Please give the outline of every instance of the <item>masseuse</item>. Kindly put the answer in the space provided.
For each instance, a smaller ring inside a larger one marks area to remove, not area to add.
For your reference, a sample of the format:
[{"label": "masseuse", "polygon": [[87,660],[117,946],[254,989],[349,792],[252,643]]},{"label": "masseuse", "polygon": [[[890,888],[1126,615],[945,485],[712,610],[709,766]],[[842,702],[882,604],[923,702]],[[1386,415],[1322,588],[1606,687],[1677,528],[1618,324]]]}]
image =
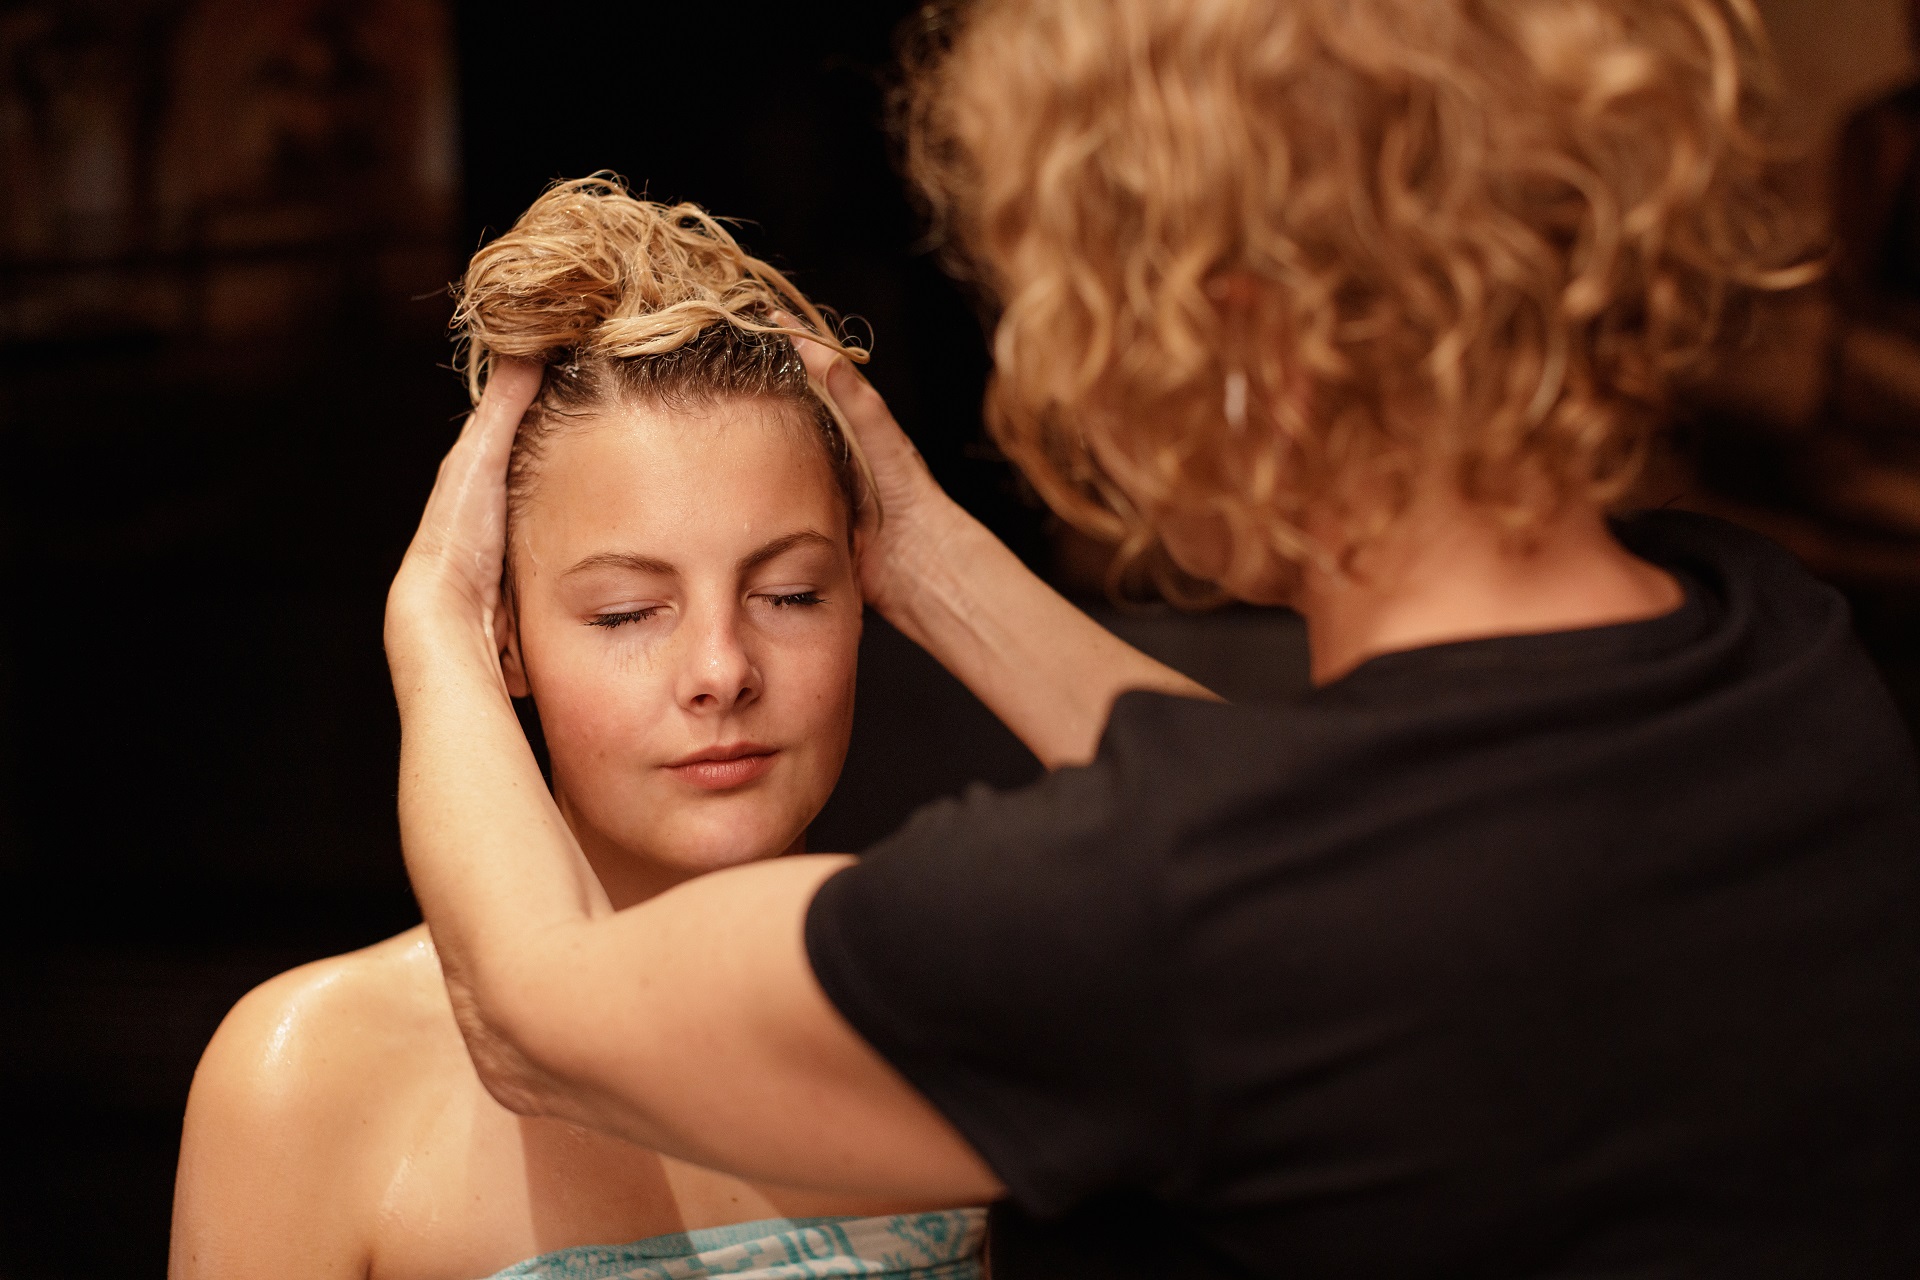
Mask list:
[{"label": "masseuse", "polygon": [[[404,727],[400,806],[407,859],[476,1068],[496,1098],[740,1176],[946,1206],[997,1198],[995,1276],[1915,1276],[1920,1253],[1920,787],[1912,748],[1833,594],[1760,539],[1706,519],[1662,512],[1611,520],[1646,454],[1670,376],[1707,345],[1737,291],[1801,282],[1752,131],[1767,78],[1763,35],[1747,0],[982,0],[948,15],[946,47],[915,71],[908,155],[942,228],[999,305],[990,419],[997,438],[1060,513],[1139,547],[1158,541],[1191,576],[1306,616],[1316,688],[1286,704],[1228,707],[1108,635],[1050,591],[937,489],[871,389],[824,345],[803,343],[874,469],[861,573],[867,600],[980,694],[1052,770],[1033,788],[934,805],[862,858],[803,855],[711,874],[616,914],[603,906],[511,712],[496,633],[505,458],[541,368],[503,363],[444,469],[389,601],[388,645]],[[751,705],[752,672],[718,700]]]}]

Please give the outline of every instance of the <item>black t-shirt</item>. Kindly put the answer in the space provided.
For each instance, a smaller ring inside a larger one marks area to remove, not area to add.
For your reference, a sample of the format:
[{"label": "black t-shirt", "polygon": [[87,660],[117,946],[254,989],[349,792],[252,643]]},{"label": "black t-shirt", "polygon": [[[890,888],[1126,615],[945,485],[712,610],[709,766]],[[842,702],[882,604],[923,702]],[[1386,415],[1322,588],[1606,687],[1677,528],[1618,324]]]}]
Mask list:
[{"label": "black t-shirt", "polygon": [[1232,707],[1138,692],[1119,699],[1095,761],[1021,790],[937,803],[820,890],[806,921],[810,960],[833,1003],[975,1146],[1011,1190],[995,1219],[996,1280],[1068,1280],[1071,1276],[1476,1277],[1920,1277],[1920,774],[1907,733],[1853,638],[1844,602],[1768,543],[1706,518],[1660,513],[1621,524],[1627,544],[1683,581],[1685,605],[1661,619],[1594,629],[1447,644],[1375,658],[1337,682],[1281,704]]}]

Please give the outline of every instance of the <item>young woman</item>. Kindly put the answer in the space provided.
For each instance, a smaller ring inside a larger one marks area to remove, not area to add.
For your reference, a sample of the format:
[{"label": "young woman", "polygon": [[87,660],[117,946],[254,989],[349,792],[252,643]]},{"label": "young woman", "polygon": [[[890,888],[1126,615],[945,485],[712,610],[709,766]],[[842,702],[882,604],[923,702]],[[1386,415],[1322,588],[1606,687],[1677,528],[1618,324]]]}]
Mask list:
[{"label": "young woman", "polygon": [[[856,458],[786,338],[766,332],[774,308],[805,306],[776,273],[744,255],[724,230],[691,205],[664,209],[592,180],[557,186],[470,265],[459,314],[474,379],[500,352],[545,360],[550,376],[513,442],[500,657],[512,694],[534,699],[551,757],[552,797],[582,858],[581,907],[599,913],[629,908],[704,872],[803,850],[807,826],[832,791],[849,741],[861,607],[851,536],[861,488]],[[974,1275],[983,1216],[910,1197],[799,1190],[711,1172],[565,1122],[517,1117],[490,1097],[468,1061],[431,937],[423,926],[360,952],[314,963],[264,984],[235,1007],[206,1053],[190,1098],[177,1190],[172,1272],[175,1279],[474,1280],[513,1265],[514,1276],[846,1275],[963,1278]],[[680,1045],[694,1059],[729,1033],[719,1022]]]},{"label": "young woman", "polygon": [[492,628],[506,444],[538,370],[503,370],[454,451],[389,600],[387,641],[403,722],[401,813],[404,850],[481,1078],[517,1111],[569,1119],[737,1174],[936,1199],[1007,1198],[994,1226],[997,1280],[1068,1276],[1483,1277],[1913,1277],[1920,1265],[1920,777],[1910,740],[1850,633],[1844,604],[1775,548],[1732,527],[1668,512],[1609,519],[1635,477],[1673,372],[1708,345],[1736,292],[1806,279],[1772,204],[1753,127],[1767,81],[1764,36],[1749,0],[977,0],[950,13],[911,104],[909,156],[952,243],[999,302],[992,415],[998,439],[1056,507],[1249,600],[1288,600],[1307,617],[1316,689],[1285,706],[1233,707],[1190,697],[1047,590],[936,490],[868,387],[828,350],[808,355],[864,441],[886,510],[860,562],[866,597],[967,681],[1056,771],[1030,790],[936,805],[858,861],[821,854],[720,871],[609,917],[584,906],[577,854],[513,722]]}]

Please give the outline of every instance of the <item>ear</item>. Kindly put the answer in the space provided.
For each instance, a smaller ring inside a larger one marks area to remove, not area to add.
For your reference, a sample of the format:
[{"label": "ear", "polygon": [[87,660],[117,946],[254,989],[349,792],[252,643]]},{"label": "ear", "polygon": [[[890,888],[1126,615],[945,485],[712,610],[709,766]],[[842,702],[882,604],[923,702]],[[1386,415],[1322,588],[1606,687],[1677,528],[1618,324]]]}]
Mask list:
[{"label": "ear", "polygon": [[504,591],[496,621],[501,666],[508,692],[514,698],[530,697],[530,688],[522,659],[518,629],[518,615],[517,602],[510,593]]}]

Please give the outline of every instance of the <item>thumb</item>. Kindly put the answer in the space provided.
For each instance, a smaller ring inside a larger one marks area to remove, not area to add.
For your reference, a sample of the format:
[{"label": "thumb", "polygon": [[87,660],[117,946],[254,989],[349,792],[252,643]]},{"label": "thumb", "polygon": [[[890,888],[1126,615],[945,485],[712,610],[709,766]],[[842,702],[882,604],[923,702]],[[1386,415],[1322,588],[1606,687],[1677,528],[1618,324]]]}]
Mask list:
[{"label": "thumb", "polygon": [[873,425],[894,425],[891,413],[879,393],[857,368],[846,357],[835,355],[822,382],[855,429],[864,431]]}]

